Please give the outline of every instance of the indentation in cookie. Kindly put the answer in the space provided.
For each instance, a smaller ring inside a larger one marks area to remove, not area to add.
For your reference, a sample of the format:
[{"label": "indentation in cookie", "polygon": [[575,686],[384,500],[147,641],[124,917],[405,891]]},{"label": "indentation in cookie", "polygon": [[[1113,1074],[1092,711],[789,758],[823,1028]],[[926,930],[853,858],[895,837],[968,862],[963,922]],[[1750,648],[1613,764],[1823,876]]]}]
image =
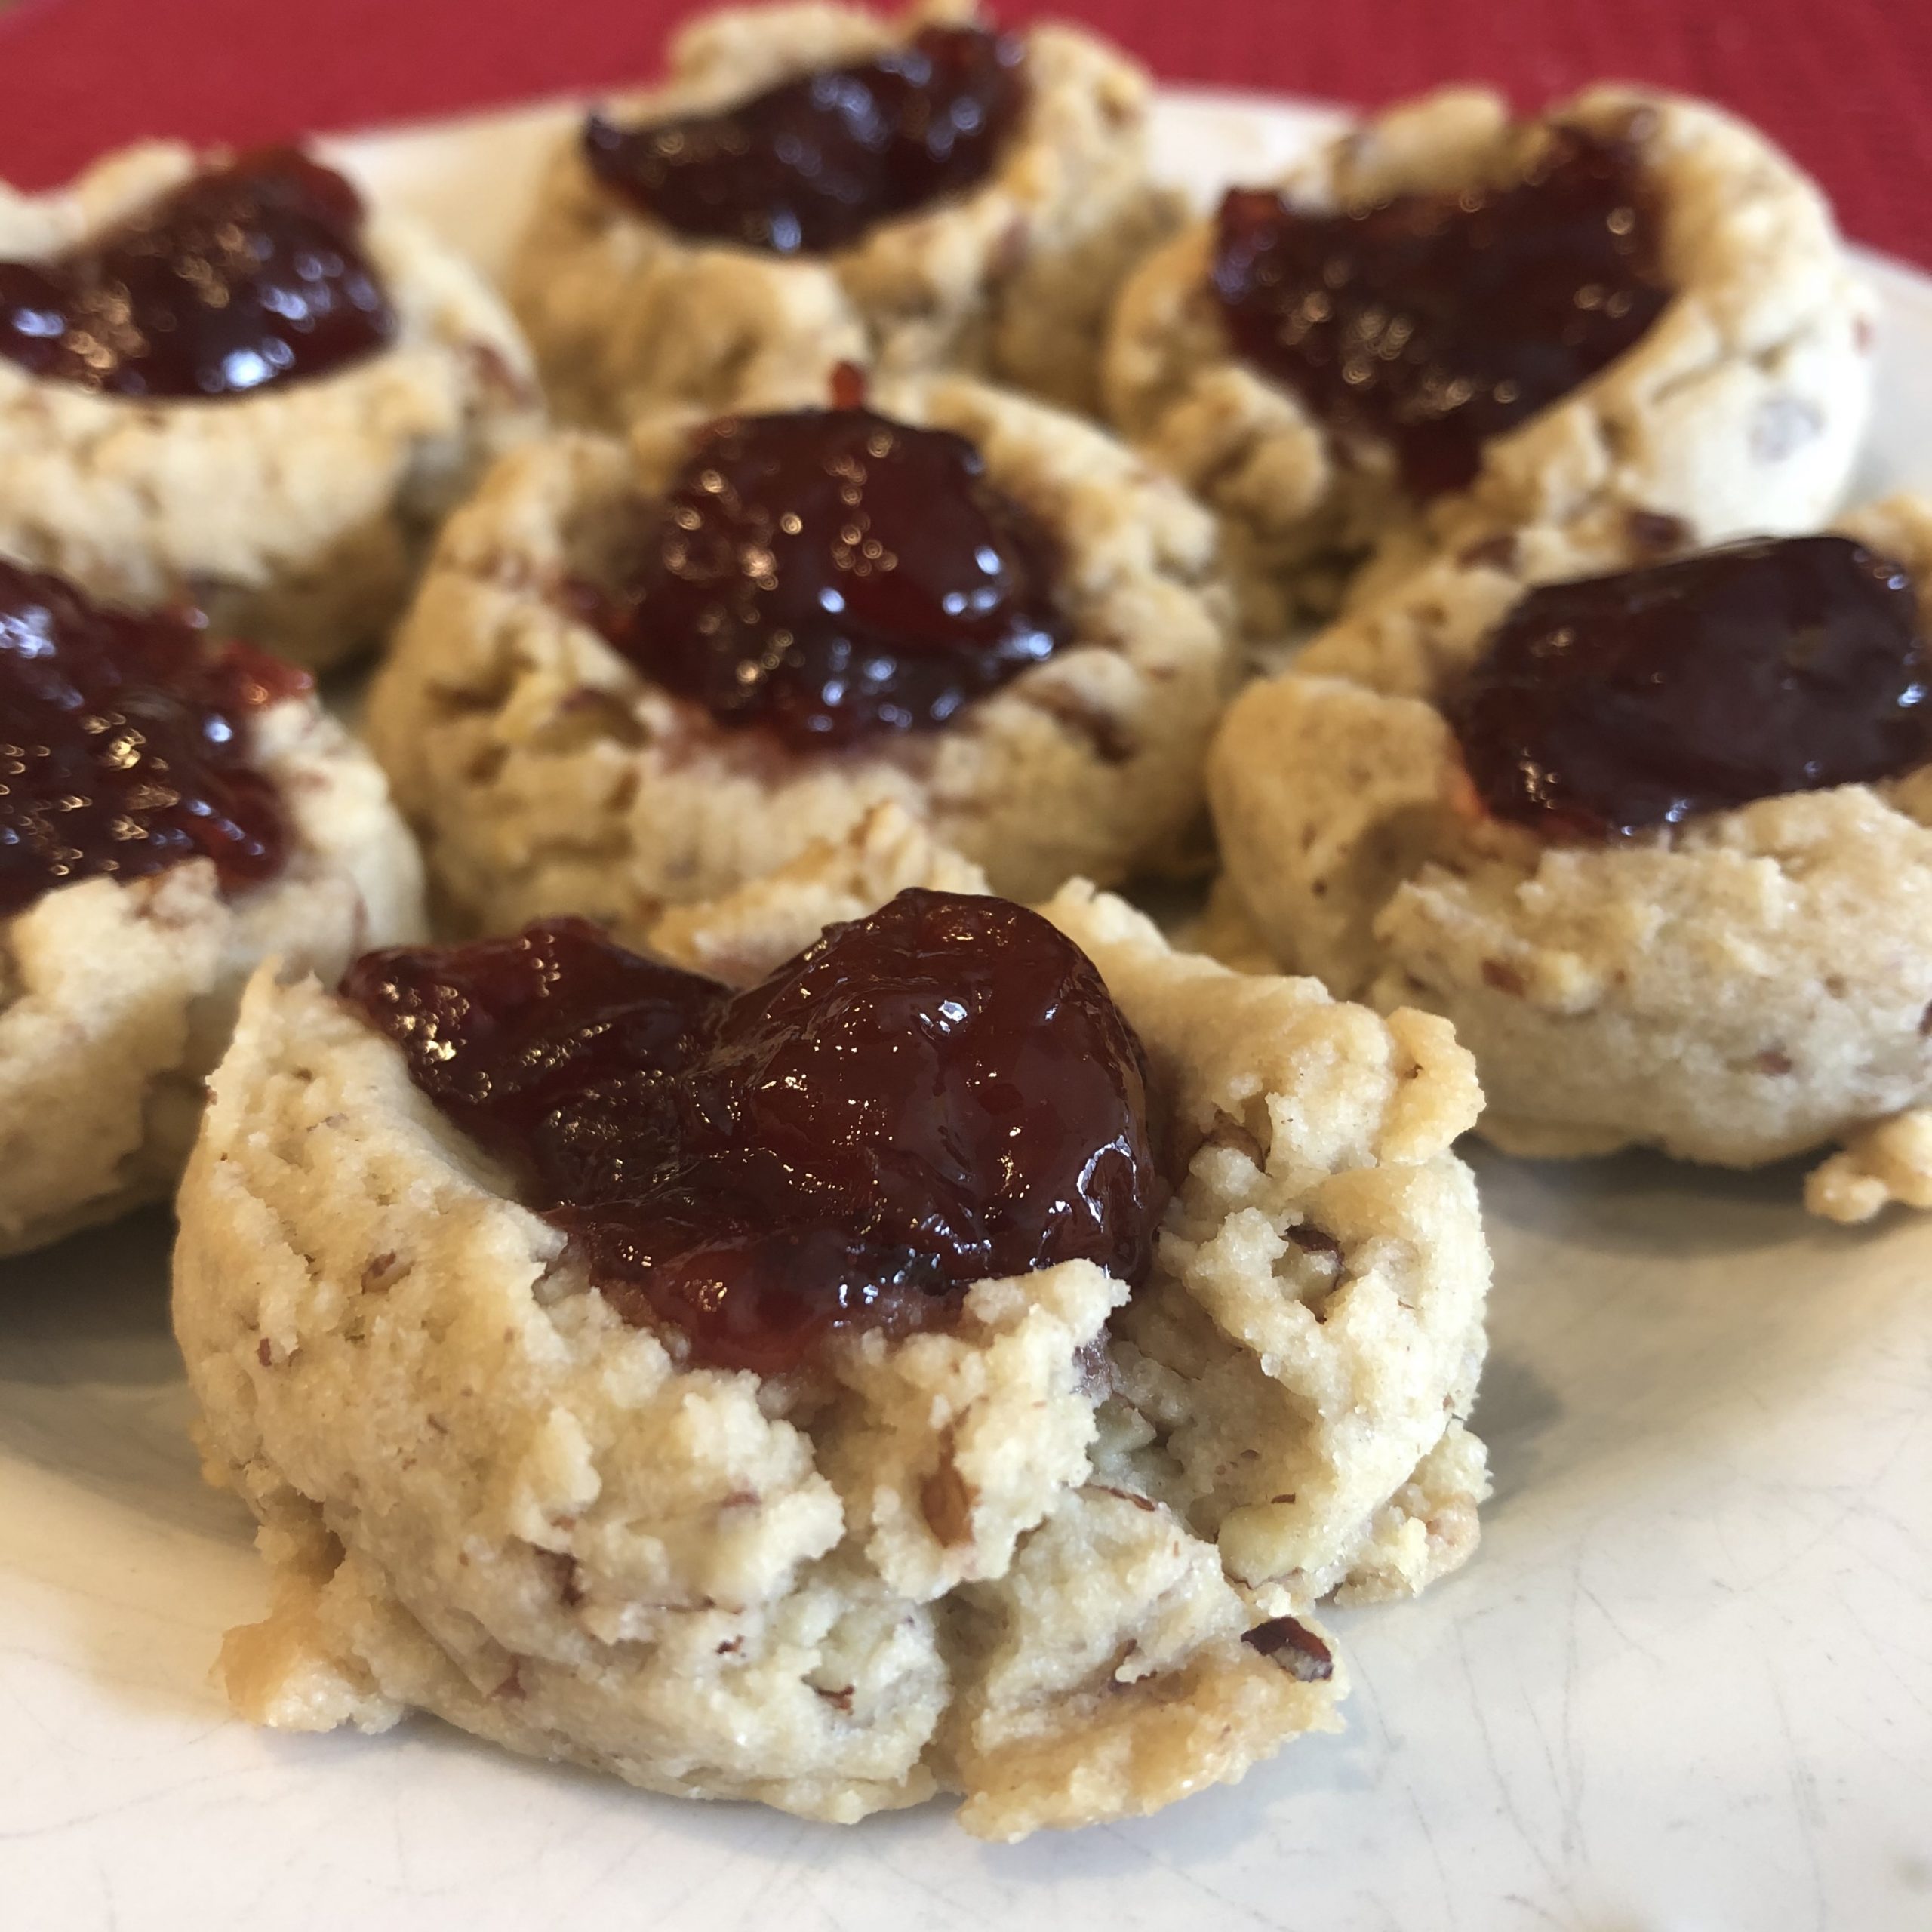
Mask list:
[{"label": "indentation in cookie", "polygon": [[213,859],[223,887],[232,891],[264,882],[281,867],[290,837],[285,801],[274,782],[251,763],[251,718],[270,704],[309,691],[308,675],[242,645],[211,648],[189,615],[168,612],[134,613],[94,605],[61,577],[29,571],[0,558],[0,918],[16,914],[49,891],[90,878],[140,878],[198,857]]},{"label": "indentation in cookie", "polygon": [[598,180],[678,233],[785,254],[823,254],[858,241],[875,223],[912,213],[974,188],[990,173],[1026,103],[1024,46],[1017,39],[974,27],[933,26],[870,60],[822,69],[784,82],[727,109],[626,128],[593,115],[583,131],[584,157]]},{"label": "indentation in cookie", "polygon": [[1759,798],[1891,778],[1932,760],[1932,669],[1912,577],[1900,566],[1845,537],[1762,540],[1614,574],[1542,586],[1528,591],[1504,617],[1448,709],[1475,787],[1490,813],[1553,835],[1595,838],[1628,835]]},{"label": "indentation in cookie", "polygon": [[[903,1331],[949,1322],[972,1284],[1084,1260],[1131,1284],[1146,1273],[1162,1195],[1151,1148],[1140,1047],[1086,957],[1038,915],[995,899],[915,889],[866,918],[833,928],[804,952],[743,992],[623,951],[582,921],[558,921],[509,940],[371,955],[350,971],[344,994],[405,1052],[414,1081],[521,1179],[530,1202],[571,1234],[603,1293],[627,1319],[669,1330],[697,1360],[777,1373],[804,1362],[833,1331],[860,1325]],[[971,1500],[943,1457],[922,1501],[943,1542],[970,1515]]]},{"label": "indentation in cookie", "polygon": [[988,480],[980,451],[952,431],[914,427],[859,406],[725,420],[709,426],[654,515],[641,568],[627,597],[584,606],[624,655],[666,688],[698,702],[722,725],[760,727],[794,749],[842,744],[865,735],[932,728],[1063,646],[1071,629],[1056,598],[1057,545],[1044,525]]},{"label": "indentation in cookie", "polygon": [[1307,208],[1273,189],[1231,189],[1220,211],[1211,280],[1225,325],[1241,355],[1287,386],[1346,437],[1392,443],[1410,491],[1424,498],[1467,486],[1478,472],[1484,443],[1571,392],[1634,346],[1670,299],[1659,260],[1660,214],[1634,141],[1559,124],[1514,181],[1441,193],[1407,192],[1331,213]]},{"label": "indentation in cookie", "polygon": [[395,337],[398,319],[379,275],[361,249],[362,203],[348,180],[293,148],[260,149],[195,175],[100,236],[50,260],[0,263],[0,354],[37,376],[115,396],[214,399],[252,394],[268,385],[325,374],[379,350]]}]

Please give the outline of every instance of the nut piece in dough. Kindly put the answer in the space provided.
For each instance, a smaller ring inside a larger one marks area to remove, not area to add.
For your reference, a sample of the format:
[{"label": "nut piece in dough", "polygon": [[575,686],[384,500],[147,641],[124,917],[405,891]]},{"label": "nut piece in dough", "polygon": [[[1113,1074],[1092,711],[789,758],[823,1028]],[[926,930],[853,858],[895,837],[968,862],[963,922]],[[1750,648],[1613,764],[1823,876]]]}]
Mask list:
[{"label": "nut piece in dough", "polygon": [[[502,303],[469,266],[409,219],[370,205],[362,238],[398,318],[395,339],[373,353],[326,374],[218,401],[130,398],[37,377],[0,358],[0,552],[66,576],[94,595],[146,607],[186,600],[205,610],[217,632],[242,637],[312,669],[337,662],[380,642],[404,605],[433,531],[491,456],[534,425],[538,397],[527,350]],[[0,260],[33,260],[85,243],[190,178],[203,163],[180,146],[155,143],[107,158],[59,192],[28,198],[0,186]]]},{"label": "nut piece in dough", "polygon": [[[1440,1020],[1335,1004],[1312,982],[1243,977],[1168,946],[1126,905],[1075,884],[1042,910],[1090,955],[1143,1041],[1174,1192],[1150,1281],[1135,1293],[1088,1262],[973,1287],[954,1326],[893,1340],[876,1329],[837,1339],[805,1381],[678,1364],[655,1332],[620,1322],[552,1226],[507,1197],[503,1177],[413,1086],[395,1049],[316,983],[257,979],[183,1193],[174,1308],[211,1473],[249,1501],[275,1580],[272,1615],[227,1640],[222,1672],[238,1709],[285,1728],[384,1727],[416,1706],[527,1754],[586,1764],[658,1792],[749,1798],[841,1822],[955,1791],[968,1829],[995,1839],[1146,1811],[1244,1771],[1302,1730],[1333,1728],[1343,1676],[1309,1609],[1318,1599],[1408,1594],[1468,1556],[1486,1483],[1481,1447],[1463,1426],[1481,1365],[1489,1265],[1470,1174],[1449,1148],[1480,1106],[1470,1063]],[[910,885],[971,886],[971,872],[893,808],[773,879],[666,922],[660,943],[681,964],[755,978],[836,918]]]},{"label": "nut piece in dough", "polygon": [[[1100,340],[1112,297],[1131,266],[1175,226],[1178,204],[1149,185],[1145,154],[1152,90],[1146,75],[1102,41],[1063,24],[1026,29],[1026,106],[987,178],[964,195],[878,223],[862,239],[825,254],[786,256],[680,234],[600,184],[584,161],[575,128],[553,158],[509,279],[512,300],[536,348],[553,404],[568,420],[620,426],[640,411],[686,402],[715,411],[817,401],[841,361],[906,373],[946,367],[970,368],[1076,409],[1094,408]],[[709,12],[673,38],[665,84],[610,104],[608,117],[623,126],[722,109],[815,69],[872,60],[929,25],[973,25],[979,17],[970,0],[924,0],[891,20],[854,8],[809,1]]]},{"label": "nut piece in dough", "polygon": [[97,877],[53,891],[0,924],[0,1254],[23,1252],[173,1192],[198,1128],[205,1080],[226,1049],[245,984],[266,959],[284,971],[333,977],[368,946],[412,940],[424,928],[420,862],[374,763],[309,696],[276,703],[254,720],[255,765],[274,781],[288,809],[291,839],[286,864],[269,882],[229,897],[219,889],[212,860],[195,860],[130,882]]},{"label": "nut piece in dough", "polygon": [[1201,818],[1201,766],[1232,670],[1231,623],[1216,569],[1213,520],[1102,431],[1047,406],[958,377],[875,385],[872,406],[898,420],[955,431],[979,447],[989,480],[1057,540],[1060,602],[1072,632],[1066,645],[934,730],[878,734],[835,753],[787,751],[761,727],[731,730],[642,675],[586,620],[580,590],[623,587],[651,505],[688,461],[697,417],[668,411],[641,421],[629,444],[567,432],[512,452],[450,525],[371,698],[368,728],[448,909],[466,924],[502,931],[555,912],[581,912],[638,941],[664,906],[703,900],[776,869],[819,838],[838,838],[880,802],[903,805],[1017,899],[1043,898],[1076,873],[1109,883],[1180,857]]},{"label": "nut piece in dough", "polygon": [[1280,639],[1302,613],[1330,610],[1364,555],[1380,547],[1364,583],[1391,581],[1437,546],[1461,547],[1526,525],[1554,525],[1588,545],[1614,543],[1626,525],[1666,534],[1663,546],[1810,528],[1836,509],[1869,407],[1871,299],[1851,273],[1827,205],[1815,186],[1755,131],[1706,103],[1625,87],[1595,87],[1533,124],[1512,124],[1502,97],[1484,90],[1451,89],[1390,109],[1328,143],[1287,177],[1283,191],[1313,211],[1518,177],[1524,154],[1555,123],[1635,140],[1660,199],[1662,269],[1674,296],[1638,343],[1579,388],[1487,442],[1473,484],[1420,506],[1401,486],[1389,445],[1374,440],[1345,448],[1294,393],[1234,353],[1210,282],[1215,225],[1198,222],[1144,262],[1123,290],[1110,330],[1103,376],[1108,412],[1121,430],[1208,503],[1221,518],[1247,629],[1259,640]]},{"label": "nut piece in dough", "polygon": [[[1845,1140],[1807,1190],[1811,1207],[1839,1220],[1865,1219],[1888,1199],[1932,1202],[1932,1152],[1920,1109],[1931,1100],[1932,767],[1881,782],[1764,798],[1608,844],[1557,844],[1478,812],[1441,702],[1524,589],[1638,561],[1579,546],[1574,533],[1536,528],[1462,559],[1443,558],[1321,634],[1289,674],[1251,688],[1229,710],[1211,758],[1210,791],[1230,888],[1272,956],[1381,1008],[1416,1005],[1447,1015],[1476,1057],[1491,1106],[1481,1131],[1509,1152],[1574,1155],[1647,1144],[1684,1159],[1749,1168]],[[1932,503],[1906,495],[1858,512],[1841,528],[1910,572],[1932,627]]]}]

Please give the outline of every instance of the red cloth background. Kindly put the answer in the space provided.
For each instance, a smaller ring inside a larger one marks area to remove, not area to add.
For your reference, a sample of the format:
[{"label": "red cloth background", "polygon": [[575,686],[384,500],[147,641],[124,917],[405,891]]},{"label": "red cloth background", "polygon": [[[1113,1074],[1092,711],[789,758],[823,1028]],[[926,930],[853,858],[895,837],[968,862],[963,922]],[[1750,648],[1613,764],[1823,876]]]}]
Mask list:
[{"label": "red cloth background", "polygon": [[[1826,183],[1857,238],[1932,266],[1932,0],[995,0],[1004,20],[1055,14],[1082,19],[1121,41],[1165,78],[1374,103],[1454,78],[1487,78],[1531,106],[1593,78],[1637,78],[1714,97],[1764,126]],[[0,175],[24,187],[57,183],[100,151],[146,134],[236,142],[415,118],[485,104],[640,79],[655,72],[665,31],[703,0],[26,0],[0,17]]]}]

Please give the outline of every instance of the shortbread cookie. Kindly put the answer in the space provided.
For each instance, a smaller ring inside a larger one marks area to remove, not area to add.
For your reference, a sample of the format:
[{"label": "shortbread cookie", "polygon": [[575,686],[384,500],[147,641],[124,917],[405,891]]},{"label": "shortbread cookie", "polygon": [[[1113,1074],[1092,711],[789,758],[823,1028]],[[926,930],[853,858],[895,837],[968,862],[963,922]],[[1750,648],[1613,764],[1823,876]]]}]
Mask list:
[{"label": "shortbread cookie", "polygon": [[[147,641],[177,662],[168,677],[106,685],[91,656],[85,608],[62,586],[0,563],[0,725],[15,749],[0,809],[0,1253],[19,1252],[172,1191],[197,1130],[203,1080],[223,1051],[245,982],[266,957],[331,976],[369,944],[405,940],[421,930],[422,893],[418,858],[374,765],[282,667],[245,663],[214,691],[177,675],[200,641],[177,623]],[[243,754],[197,772],[183,732],[200,724]],[[130,658],[136,650],[121,631],[106,641]]]},{"label": "shortbread cookie", "polygon": [[[846,360],[898,371],[967,367],[1081,409],[1094,407],[1100,339],[1110,301],[1131,265],[1176,225],[1178,204],[1149,186],[1144,158],[1150,86],[1141,71],[1104,43],[1066,26],[1044,25],[1007,37],[980,26],[971,0],[922,0],[897,18],[811,1],[709,13],[673,39],[665,85],[616,101],[560,148],[511,275],[512,298],[535,344],[554,405],[580,423],[620,426],[638,411],[685,402],[715,410],[817,401],[833,366]],[[834,97],[807,78],[827,69],[855,70]],[[855,145],[854,128],[875,122],[894,131],[891,141]],[[818,158],[811,171],[780,158],[788,147]]]},{"label": "shortbread cookie", "polygon": [[[1233,192],[1218,217],[1195,225],[1145,263],[1123,292],[1109,339],[1104,383],[1112,420],[1221,515],[1251,632],[1277,638],[1301,611],[1328,608],[1365,553],[1381,545],[1384,578],[1431,549],[1532,524],[1572,527],[1592,544],[1629,525],[1660,549],[1813,527],[1838,507],[1868,411],[1870,299],[1854,276],[1820,191],[1758,133],[1706,104],[1626,88],[1595,87],[1534,123],[1512,123],[1500,96],[1458,88],[1391,109],[1327,144],[1274,190]],[[1475,214],[1428,199],[1460,195],[1481,204]]]},{"label": "shortbread cookie", "polygon": [[[1570,737],[1524,740],[1502,766],[1541,806],[1500,815],[1490,797],[1498,654],[1507,638],[1587,666],[1618,640],[1565,622],[1540,586],[1602,570],[1610,560],[1540,530],[1460,561],[1445,560],[1317,638],[1293,674],[1251,688],[1230,711],[1214,749],[1209,784],[1229,881],[1275,958],[1320,975],[1338,995],[1442,1012],[1476,1056],[1491,1106],[1482,1131],[1509,1150],[1556,1155],[1647,1143],[1687,1159],[1747,1167],[1849,1138],[1810,1191],[1813,1206],[1850,1219],[1888,1198],[1932,1199],[1922,1128],[1891,1118],[1932,1097],[1932,723],[1923,717],[1924,640],[1932,626],[1932,507],[1904,497],[1850,518],[1844,528],[1882,561],[1857,565],[1852,545],[1792,538],[1646,572],[1644,598],[1656,605],[1672,571],[1697,571],[1686,607],[1753,645],[1710,677],[1698,663],[1709,636],[1677,634],[1635,701],[1630,681],[1584,696]],[[1607,818],[1598,783],[1607,774],[1651,810],[1644,823]],[[1827,580],[1863,587],[1856,611],[1816,587]],[[1779,658],[1781,608],[1798,611],[1789,657]],[[1755,558],[1752,589],[1712,577]],[[1772,562],[1798,587],[1783,608]],[[1845,696],[1861,678],[1874,695],[1862,708]],[[1527,616],[1541,608],[1555,626],[1537,637]],[[1659,817],[1655,800],[1669,793],[1683,805]]]},{"label": "shortbread cookie", "polygon": [[504,308],[472,269],[411,221],[377,208],[364,214],[346,181],[300,155],[278,150],[226,162],[154,144],[103,161],[60,193],[24,198],[0,187],[0,281],[8,314],[65,315],[65,332],[0,328],[0,552],[63,574],[97,594],[147,605],[180,599],[205,609],[214,626],[312,667],[337,661],[380,640],[401,608],[430,534],[491,454],[533,422],[537,392],[525,348]]},{"label": "shortbread cookie", "polygon": [[[968,1284],[960,1248],[945,1303],[883,1327],[810,1312],[811,1236],[792,1233],[794,1268],[747,1280],[721,1247],[722,1292],[678,1303],[691,1263],[609,1275],[611,1215],[658,1254],[644,1208],[533,1213],[512,1194],[516,1143],[485,1152],[350,1001],[267,971],[254,983],[183,1193],[174,1305],[212,1475],[247,1498],[276,1580],[270,1617],[229,1638],[222,1675],[244,1714],[285,1728],[385,1727],[416,1706],[525,1753],[583,1763],[675,1795],[748,1798],[840,1822],[953,1791],[968,1829],[995,1839],[1143,1812],[1243,1772],[1303,1730],[1333,1728],[1343,1673],[1309,1606],[1324,1595],[1409,1592],[1469,1555],[1485,1483],[1481,1447],[1463,1426],[1481,1364],[1488,1263],[1470,1176],[1448,1149],[1480,1105],[1469,1061],[1441,1020],[1333,1004],[1312,982],[1240,977],[1168,946],[1124,903],[1074,885],[1035,916],[957,888],[975,881],[890,808],[833,849],[663,929],[681,959],[768,991],[901,931],[1001,934],[1028,959],[1059,948],[1074,975],[1026,1052],[1063,1054],[1067,1005],[1113,1038],[1056,1073],[1052,1135],[1118,1075],[1132,1119],[1087,1170],[1121,1212],[1126,1148],[1173,1190],[1155,1243],[1119,1277],[1091,1257]],[[863,1227],[903,1211],[909,1148],[959,1130],[961,1171],[986,1172],[946,1054],[984,1054],[986,986],[969,952],[875,1009],[838,979],[834,1050],[876,1068],[878,1041],[922,1040],[941,1083],[872,1185]],[[438,1010],[419,955],[366,961],[351,980]],[[762,1372],[715,1364],[783,1343],[754,1291],[819,1327]],[[727,1137],[694,1181],[702,1199],[724,1170],[757,1186],[758,1148]],[[785,966],[820,920],[931,879]],[[558,995],[600,943],[552,928]],[[462,1087],[469,1051],[460,1022],[434,1036]],[[722,992],[635,961],[674,1000]],[[736,1239],[770,1260],[780,1235],[758,1217]],[[625,1159],[634,1177],[660,1159],[647,1136]],[[1043,1142],[1015,1143],[1023,1190]],[[565,1145],[590,1103],[559,1102]],[[494,944],[494,974],[537,938]],[[742,1038],[734,1004],[712,1038]],[[844,1185],[811,1145],[813,1173]]]},{"label": "shortbread cookie", "polygon": [[[425,842],[432,878],[459,919],[491,930],[558,911],[582,912],[638,938],[664,905],[705,898],[774,870],[819,837],[837,837],[878,802],[901,803],[1020,898],[1043,897],[1076,872],[1109,883],[1173,857],[1201,818],[1201,764],[1232,669],[1231,620],[1215,569],[1212,520],[1105,434],[1064,414],[960,377],[883,386],[876,410],[750,420],[770,463],[743,438],[695,441],[698,419],[670,412],[641,423],[629,445],[568,432],[512,453],[450,526],[369,706],[371,740]],[[1013,618],[1011,638],[966,637],[952,655],[907,644],[998,592]],[[685,598],[686,542],[724,562],[715,602]],[[826,464],[866,475],[851,499],[828,494]],[[666,580],[635,611],[627,600],[646,564]],[[1001,546],[998,570],[980,574],[973,531]],[[897,668],[882,687],[865,684],[875,647]],[[906,423],[958,433],[973,448],[905,435]],[[995,500],[982,509],[970,471],[981,457]],[[712,632],[728,617],[731,650],[712,662]]]}]

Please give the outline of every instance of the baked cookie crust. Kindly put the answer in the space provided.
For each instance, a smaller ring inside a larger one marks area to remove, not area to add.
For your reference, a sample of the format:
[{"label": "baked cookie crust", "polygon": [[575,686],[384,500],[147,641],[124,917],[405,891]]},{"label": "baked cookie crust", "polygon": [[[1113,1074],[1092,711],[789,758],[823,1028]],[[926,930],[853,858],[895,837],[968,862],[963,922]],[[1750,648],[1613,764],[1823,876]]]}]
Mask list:
[{"label": "baked cookie crust", "polygon": [[[1149,185],[1145,153],[1151,84],[1140,70],[1103,42],[1066,26],[1040,25],[1025,31],[1030,97],[1020,124],[987,179],[968,194],[877,225],[860,242],[823,256],[786,257],[680,235],[603,188],[582,159],[574,130],[553,158],[509,280],[512,300],[536,347],[553,404],[565,419],[592,426],[621,426],[640,411],[686,402],[715,411],[817,401],[841,361],[899,373],[966,368],[1078,409],[1094,409],[1100,337],[1113,296],[1132,264],[1176,226],[1180,205]],[[612,118],[630,125],[721,109],[798,74],[875,57],[930,24],[969,24],[980,17],[971,0],[924,0],[894,17],[806,0],[803,3],[720,10],[691,23],[672,40],[666,83],[611,103]]]},{"label": "baked cookie crust", "polygon": [[905,421],[956,430],[982,450],[989,478],[1057,537],[1072,641],[934,731],[881,734],[838,752],[789,752],[760,730],[729,730],[644,677],[589,625],[577,586],[617,587],[647,503],[688,458],[694,414],[664,411],[639,423],[628,445],[579,432],[558,434],[512,454],[450,525],[371,698],[368,730],[455,918],[500,930],[555,912],[581,912],[638,940],[665,906],[709,898],[777,869],[819,838],[838,838],[880,802],[903,804],[1017,898],[1042,898],[1076,872],[1109,883],[1171,858],[1201,821],[1201,766],[1234,668],[1231,620],[1216,568],[1213,520],[1106,434],[1063,413],[966,378],[940,377],[875,386],[873,406]]},{"label": "baked cookie crust", "polygon": [[[1768,798],[1609,845],[1557,844],[1478,813],[1440,699],[1525,586],[1628,564],[1543,529],[1461,561],[1447,558],[1318,638],[1293,673],[1251,688],[1230,710],[1211,756],[1209,787],[1230,886],[1272,955],[1380,1008],[1411,1004],[1447,1015],[1476,1057],[1491,1104],[1481,1131],[1508,1151],[1557,1156],[1648,1144],[1684,1159],[1749,1168],[1843,1140],[1850,1146],[1813,1178],[1808,1204],[1839,1219],[1863,1218],[1892,1197],[1932,1204],[1920,1104],[1931,1097],[1932,767],[1887,782]],[[1932,503],[1902,496],[1845,518],[1841,528],[1912,571],[1932,622]]]},{"label": "baked cookie crust", "polygon": [[309,699],[275,704],[255,721],[258,767],[275,780],[288,808],[292,836],[287,866],[270,883],[229,898],[219,891],[212,862],[197,860],[132,882],[98,878],[56,890],[0,925],[0,1254],[22,1252],[172,1192],[198,1131],[204,1081],[225,1050],[245,983],[265,958],[332,977],[364,949],[419,936],[423,924],[420,863],[374,762]]},{"label": "baked cookie crust", "polygon": [[[1463,1426],[1481,1364],[1488,1262],[1470,1175],[1448,1148],[1480,1104],[1469,1060],[1439,1020],[1336,1005],[1312,982],[1247,978],[1181,954],[1124,903],[1075,884],[1044,909],[1093,957],[1147,1048],[1177,1184],[1151,1283],[1135,1294],[1084,1262],[975,1286],[955,1327],[891,1341],[875,1331],[835,1345],[820,1373],[782,1381],[676,1364],[654,1334],[619,1323],[561,1244],[409,1082],[399,1055],[312,980],[257,976],[183,1191],[174,1305],[213,1474],[248,1500],[276,1580],[272,1614],[227,1640],[222,1673],[244,1714],[286,1728],[383,1727],[417,1706],[521,1752],[591,1764],[660,1792],[746,1798],[841,1822],[952,1791],[968,1829],[995,1839],[1146,1811],[1244,1770],[1304,1730],[1333,1728],[1343,1674],[1307,1609],[1331,1592],[1371,1597],[1414,1590],[1469,1553],[1485,1481],[1481,1447]],[[890,808],[774,880],[666,922],[664,949],[687,964],[755,976],[836,916],[912,883],[968,884],[962,864]],[[1297,1618],[1284,1650],[1260,1626]]]},{"label": "baked cookie crust", "polygon": [[1106,343],[1103,386],[1109,415],[1122,431],[1220,516],[1247,630],[1260,639],[1279,639],[1302,614],[1331,611],[1364,556],[1380,549],[1366,581],[1388,583],[1434,549],[1533,525],[1559,527],[1585,544],[1615,543],[1632,524],[1663,548],[1812,528],[1837,509],[1869,411],[1872,300],[1849,267],[1828,205],[1817,188],[1758,132],[1710,105],[1644,89],[1593,87],[1535,123],[1513,124],[1503,97],[1486,90],[1452,88],[1392,109],[1335,139],[1286,179],[1287,192],[1313,209],[1513,176],[1527,148],[1558,121],[1609,135],[1633,131],[1661,196],[1663,268],[1676,294],[1639,343],[1593,378],[1484,447],[1481,470],[1470,488],[1419,507],[1401,486],[1386,444],[1343,446],[1292,392],[1234,355],[1208,281],[1214,241],[1211,220],[1194,224],[1144,262],[1122,291]]},{"label": "baked cookie crust", "polygon": [[[0,552],[66,576],[94,595],[140,606],[187,600],[205,609],[217,632],[243,637],[312,669],[331,664],[377,644],[401,611],[433,531],[494,454],[534,425],[539,397],[528,352],[500,300],[467,265],[412,221],[371,205],[364,239],[400,318],[397,339],[377,353],[325,375],[217,401],[136,399],[91,393],[0,361]],[[107,158],[58,193],[23,197],[0,185],[0,257],[28,260],[75,246],[191,177],[199,164],[186,147],[152,143]]]}]

